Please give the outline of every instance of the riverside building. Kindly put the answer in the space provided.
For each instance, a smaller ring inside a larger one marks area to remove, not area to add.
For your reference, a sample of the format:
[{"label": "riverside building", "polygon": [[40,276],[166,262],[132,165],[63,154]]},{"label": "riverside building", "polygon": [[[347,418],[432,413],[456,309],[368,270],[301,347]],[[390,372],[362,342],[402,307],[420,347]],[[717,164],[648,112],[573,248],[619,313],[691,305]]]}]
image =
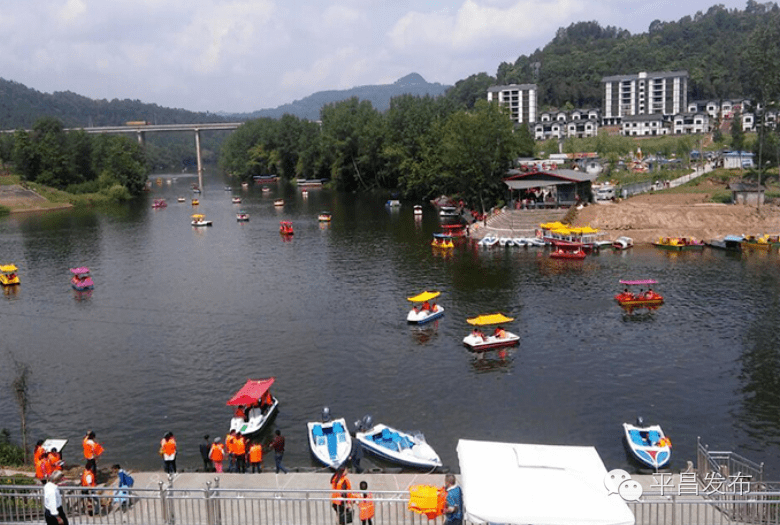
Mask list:
[{"label": "riverside building", "polygon": [[509,110],[512,120],[517,123],[529,125],[534,124],[537,120],[537,84],[512,84],[510,85],[502,85],[490,87],[487,92],[487,98],[488,102],[496,101]]},{"label": "riverside building", "polygon": [[633,75],[611,76],[602,78],[604,98],[602,113],[602,124],[606,126],[620,125],[625,117],[630,117],[646,115],[657,115],[667,118],[687,110],[688,71],[673,71],[671,72],[643,72]]}]

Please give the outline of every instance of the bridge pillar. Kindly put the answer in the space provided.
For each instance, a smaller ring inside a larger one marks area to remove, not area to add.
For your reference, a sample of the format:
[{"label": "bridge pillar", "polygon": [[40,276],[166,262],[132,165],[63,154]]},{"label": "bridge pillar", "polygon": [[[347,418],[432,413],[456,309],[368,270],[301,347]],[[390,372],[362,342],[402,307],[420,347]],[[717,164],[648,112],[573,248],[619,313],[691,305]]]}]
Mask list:
[{"label": "bridge pillar", "polygon": [[196,151],[197,159],[198,187],[203,191],[203,172],[201,151],[200,140],[200,129],[196,128],[195,131]]},{"label": "bridge pillar", "polygon": [[143,147],[145,143],[145,134],[143,131],[139,130],[138,132],[137,130],[137,138],[139,145],[141,145]]}]

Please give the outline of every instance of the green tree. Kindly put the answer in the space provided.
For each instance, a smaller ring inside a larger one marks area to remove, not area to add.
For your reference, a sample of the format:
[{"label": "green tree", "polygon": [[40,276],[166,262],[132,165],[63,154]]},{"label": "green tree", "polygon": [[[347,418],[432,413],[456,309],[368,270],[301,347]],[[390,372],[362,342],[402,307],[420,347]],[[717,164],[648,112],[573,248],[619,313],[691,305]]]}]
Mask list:
[{"label": "green tree", "polygon": [[447,92],[445,96],[452,100],[458,108],[463,108],[468,109],[472,108],[477,100],[486,100],[487,93],[487,89],[491,86],[496,84],[496,79],[483,72],[481,73],[472,75],[465,79],[459,81],[451,88]]},{"label": "green tree", "polygon": [[745,143],[745,136],[742,124],[742,113],[738,109],[733,115],[730,129],[731,135],[731,148],[735,151],[739,151],[743,150]]},{"label": "green tree", "polygon": [[480,99],[471,111],[462,111],[452,114],[442,128],[439,156],[449,188],[461,194],[471,206],[484,211],[489,203],[494,203],[502,197],[506,190],[503,180],[514,159],[518,156],[520,145],[519,137],[514,132],[512,119],[496,104],[490,104]]}]

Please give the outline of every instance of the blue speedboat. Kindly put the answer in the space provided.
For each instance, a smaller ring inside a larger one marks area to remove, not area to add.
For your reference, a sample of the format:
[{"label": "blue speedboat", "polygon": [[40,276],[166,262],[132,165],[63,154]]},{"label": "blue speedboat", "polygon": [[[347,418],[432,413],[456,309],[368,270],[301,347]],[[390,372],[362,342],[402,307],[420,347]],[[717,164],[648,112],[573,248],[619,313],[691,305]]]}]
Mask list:
[{"label": "blue speedboat", "polygon": [[628,449],[634,458],[643,465],[651,468],[657,471],[665,466],[669,463],[671,456],[671,441],[667,438],[659,425],[644,425],[642,419],[638,417],[636,426],[625,422],[623,425],[625,442]]},{"label": "blue speedboat", "polygon": [[313,455],[321,462],[327,466],[336,469],[344,463],[348,458],[352,448],[352,439],[347,429],[345,418],[330,420],[329,411],[326,407],[323,411],[323,422],[307,422],[309,444]]}]

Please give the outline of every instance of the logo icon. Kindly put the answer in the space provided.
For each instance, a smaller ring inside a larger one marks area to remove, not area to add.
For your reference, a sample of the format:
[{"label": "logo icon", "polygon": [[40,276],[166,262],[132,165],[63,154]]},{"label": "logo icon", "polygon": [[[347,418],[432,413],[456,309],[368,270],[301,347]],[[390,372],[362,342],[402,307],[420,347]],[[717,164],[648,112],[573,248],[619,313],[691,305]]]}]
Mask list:
[{"label": "logo icon", "polygon": [[605,474],[604,483],[609,495],[614,494],[618,494],[626,501],[637,501],[642,496],[643,490],[641,484],[637,481],[632,479],[630,475],[625,470],[619,469],[615,469]]}]

